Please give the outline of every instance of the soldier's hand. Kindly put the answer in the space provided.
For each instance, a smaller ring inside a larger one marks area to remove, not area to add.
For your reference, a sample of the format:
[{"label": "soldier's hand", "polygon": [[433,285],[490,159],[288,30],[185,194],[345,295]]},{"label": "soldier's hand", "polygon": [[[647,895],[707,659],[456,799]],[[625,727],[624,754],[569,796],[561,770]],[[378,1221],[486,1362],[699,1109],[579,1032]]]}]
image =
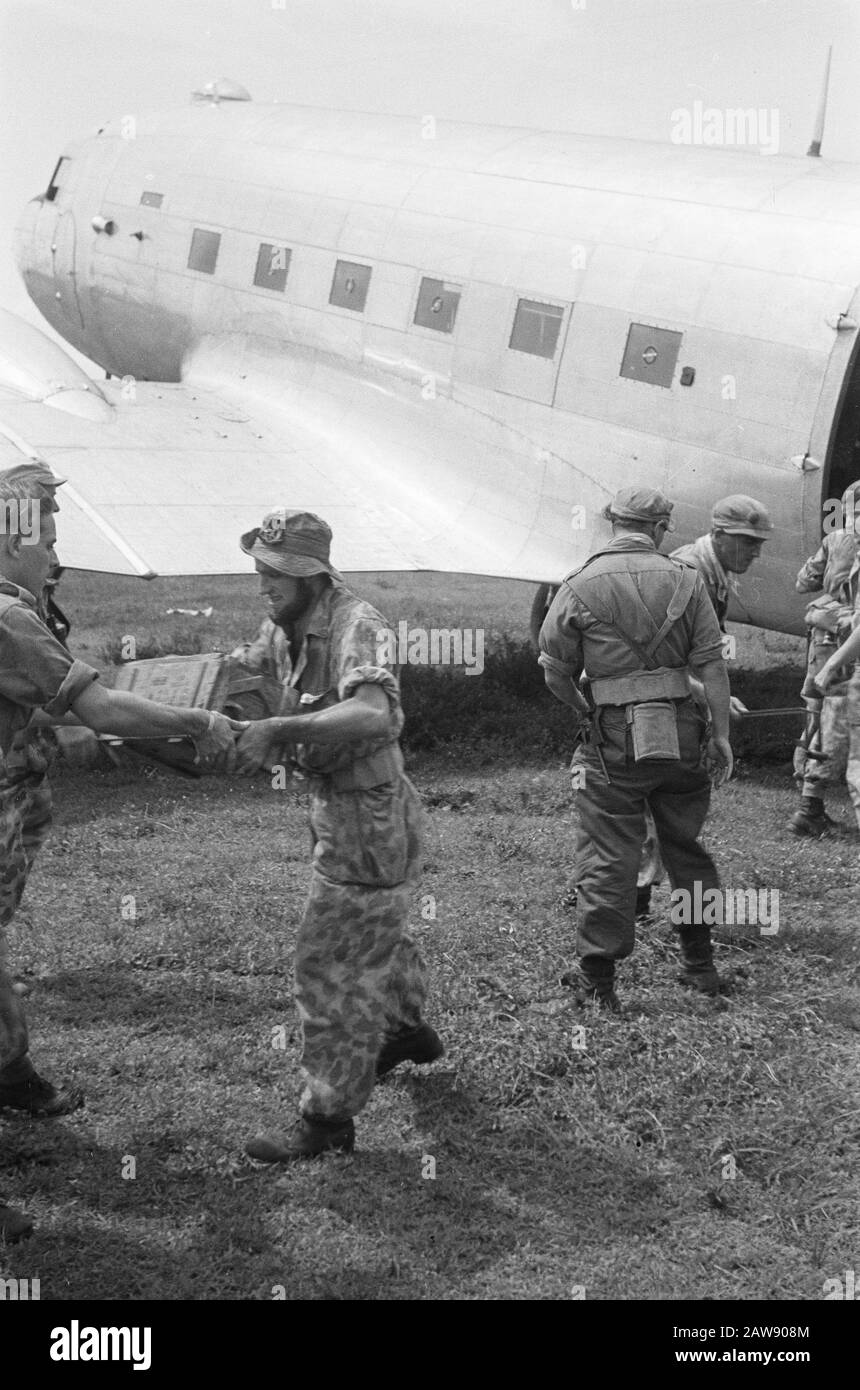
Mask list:
[{"label": "soldier's hand", "polygon": [[730,716],[736,718],[744,715],[749,712],[745,704],[737,696],[730,696]]},{"label": "soldier's hand", "polygon": [[247,726],[244,721],[233,720],[215,711],[210,712],[209,726],[206,731],[195,739],[197,753],[196,762],[205,764],[211,770],[228,773],[234,770],[236,759],[235,733],[244,731]]},{"label": "soldier's hand", "polygon": [[708,743],[705,755],[705,764],[714,789],[719,788],[730,779],[733,769],[733,753],[728,738],[711,737]]},{"label": "soldier's hand", "polygon": [[835,675],[837,669],[829,659],[815,675],[813,679],[813,683],[822,693],[826,691],[828,686],[832,681]]},{"label": "soldier's hand", "polygon": [[268,766],[274,742],[270,720],[260,720],[249,723],[239,740],[237,747],[237,769],[240,775],[247,776],[253,775],[263,767]]}]

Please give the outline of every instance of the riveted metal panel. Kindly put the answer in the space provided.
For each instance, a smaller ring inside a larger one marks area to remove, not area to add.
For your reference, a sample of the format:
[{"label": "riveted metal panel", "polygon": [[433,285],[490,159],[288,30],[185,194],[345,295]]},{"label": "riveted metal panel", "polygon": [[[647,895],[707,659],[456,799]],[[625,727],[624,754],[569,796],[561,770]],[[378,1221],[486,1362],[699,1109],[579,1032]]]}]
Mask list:
[{"label": "riveted metal panel", "polygon": [[667,388],[671,387],[682,338],[681,332],[635,323],[630,325],[626,346],[620,371],[621,375],[630,379]]}]

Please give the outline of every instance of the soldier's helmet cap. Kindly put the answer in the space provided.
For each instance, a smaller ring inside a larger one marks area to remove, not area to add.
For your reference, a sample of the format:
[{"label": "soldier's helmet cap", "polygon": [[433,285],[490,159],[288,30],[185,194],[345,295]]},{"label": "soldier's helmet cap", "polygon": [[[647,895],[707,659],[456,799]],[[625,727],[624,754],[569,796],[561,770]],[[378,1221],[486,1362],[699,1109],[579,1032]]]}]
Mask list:
[{"label": "soldier's helmet cap", "polygon": [[269,568],[290,576],[302,578],[323,572],[340,579],[340,574],[331,564],[329,557],[332,533],[326,522],[318,516],[306,511],[278,508],[266,513],[261,525],[243,534],[240,540],[241,549],[255,560],[259,560]]},{"label": "soldier's helmet cap", "polygon": [[619,490],[603,510],[603,516],[609,520],[640,521],[652,524],[661,521],[667,522],[669,532],[675,529],[670,517],[674,504],[659,491],[654,489],[629,487]]},{"label": "soldier's helmet cap", "polygon": [[49,465],[39,460],[17,465],[12,468],[0,471],[0,496],[23,498],[41,495],[52,498],[55,489],[66,482],[65,478],[56,476]]},{"label": "soldier's helmet cap", "polygon": [[745,535],[763,540],[768,538],[773,529],[773,524],[764,505],[755,499],[746,495],[736,494],[725,497],[714,504],[712,515],[712,526],[729,534]]}]

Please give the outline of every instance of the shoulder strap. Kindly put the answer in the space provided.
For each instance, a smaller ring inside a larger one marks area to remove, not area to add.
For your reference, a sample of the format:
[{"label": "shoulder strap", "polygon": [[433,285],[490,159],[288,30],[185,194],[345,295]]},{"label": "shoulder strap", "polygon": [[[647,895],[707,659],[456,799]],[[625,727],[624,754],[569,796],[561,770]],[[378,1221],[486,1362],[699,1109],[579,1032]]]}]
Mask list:
[{"label": "shoulder strap", "polygon": [[[699,573],[694,569],[682,564],[677,584],[667,607],[666,619],[646,647],[638,642],[609,616],[601,612],[589,601],[587,605],[601,623],[609,627],[621,638],[648,669],[656,669],[660,664],[655,658],[654,654],[670,630],[683,615],[692,597]],[[647,607],[637,592],[636,597],[643,608]],[[649,619],[654,622],[649,612]]]}]

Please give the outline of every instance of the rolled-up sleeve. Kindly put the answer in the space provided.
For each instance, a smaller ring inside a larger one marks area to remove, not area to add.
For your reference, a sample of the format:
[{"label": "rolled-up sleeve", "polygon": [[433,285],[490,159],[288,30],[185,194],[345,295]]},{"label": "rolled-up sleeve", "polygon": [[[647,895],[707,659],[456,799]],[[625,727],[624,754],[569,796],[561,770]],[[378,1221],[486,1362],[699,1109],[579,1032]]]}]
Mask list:
[{"label": "rolled-up sleeve", "polygon": [[796,591],[802,593],[819,591],[822,587],[827,561],[827,553],[824,543],[816,553],[805,562],[798,574],[796,582]]},{"label": "rolled-up sleeve", "polygon": [[353,668],[339,680],[338,695],[340,701],[349,698],[359,686],[366,684],[376,684],[381,686],[393,707],[400,708],[400,695],[398,681],[392,672],[385,667],[370,665],[361,665]]},{"label": "rolled-up sleeve", "polygon": [[550,606],[539,635],[539,663],[544,669],[577,680],[583,669],[582,634],[577,622],[578,603],[567,584],[562,583]]},{"label": "rolled-up sleeve", "polygon": [[16,604],[7,610],[0,622],[0,694],[8,701],[29,711],[35,708],[43,708],[48,714],[58,717],[66,713],[84,690],[99,677],[99,673],[85,663],[74,659],[62,644],[56,640],[34,612],[23,604]]}]

